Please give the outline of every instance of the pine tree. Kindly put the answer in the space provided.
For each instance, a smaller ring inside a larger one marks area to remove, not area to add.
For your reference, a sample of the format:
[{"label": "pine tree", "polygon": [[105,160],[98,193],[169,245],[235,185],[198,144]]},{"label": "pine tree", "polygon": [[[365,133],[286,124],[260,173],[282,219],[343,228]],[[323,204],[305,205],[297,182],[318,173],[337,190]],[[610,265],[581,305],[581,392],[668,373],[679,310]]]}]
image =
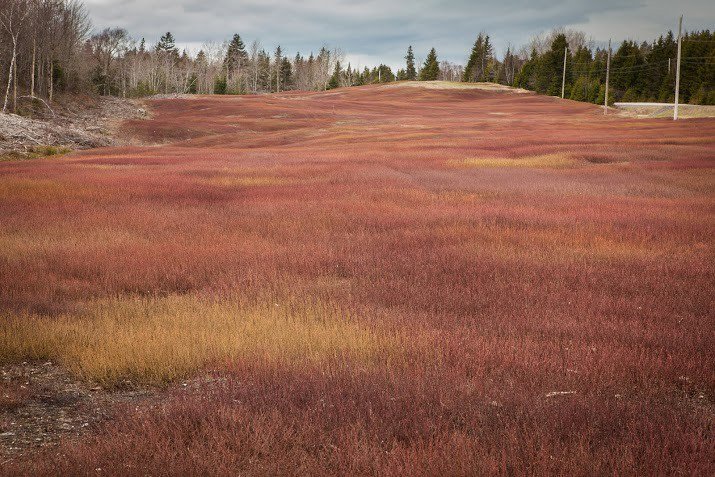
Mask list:
[{"label": "pine tree", "polygon": [[290,61],[287,57],[283,57],[281,62],[280,75],[280,79],[283,90],[287,90],[291,87],[292,83],[292,66]]},{"label": "pine tree", "polygon": [[279,44],[275,51],[274,66],[275,64],[275,74],[274,72],[275,80],[276,92],[281,92],[281,68],[283,56],[282,55],[282,50]]},{"label": "pine tree", "polygon": [[226,78],[223,76],[217,76],[214,82],[214,94],[226,94],[227,85],[226,82]]},{"label": "pine tree", "polygon": [[425,61],[420,74],[420,81],[433,81],[438,79],[440,70],[439,69],[439,65],[435,48],[432,48],[429,53]]},{"label": "pine tree", "polygon": [[260,50],[258,53],[258,75],[257,88],[262,91],[271,91],[272,80],[270,68],[270,57],[268,53],[264,50]]},{"label": "pine tree", "polygon": [[159,41],[156,46],[156,51],[161,52],[173,53],[178,55],[178,50],[175,45],[175,41],[173,35],[169,32],[165,33],[167,34],[162,35]]},{"label": "pine tree", "polygon": [[226,55],[224,61],[224,67],[228,72],[232,72],[238,69],[247,63],[248,55],[245,49],[245,46],[239,34],[234,34],[232,39],[228,46]]},{"label": "pine tree", "polygon": [[380,64],[376,70],[377,80],[381,83],[392,82],[396,79],[391,69],[388,65]]},{"label": "pine tree", "polygon": [[417,79],[417,73],[415,67],[413,50],[411,44],[408,48],[406,58],[405,56],[406,62],[406,69],[404,73],[404,79],[408,80],[413,81]]},{"label": "pine tree", "polygon": [[480,57],[482,55],[483,47],[483,35],[480,33],[474,43],[466,66],[464,70],[463,81],[468,82],[472,82],[477,81],[478,73],[477,67],[481,64]]},{"label": "pine tree", "polygon": [[481,73],[480,81],[491,81],[494,79],[496,66],[495,61],[493,54],[493,49],[491,44],[489,35],[485,35],[484,40],[483,47],[483,51],[481,57]]},{"label": "pine tree", "polygon": [[346,82],[347,82],[347,86],[353,86],[353,73],[352,68],[350,62],[345,72]]},{"label": "pine tree", "polygon": [[493,56],[493,50],[490,41],[489,35],[485,35],[480,32],[472,48],[463,76],[463,81],[467,82],[488,81],[495,79],[495,71],[496,67]]},{"label": "pine tree", "polygon": [[328,83],[327,89],[332,89],[340,87],[340,79],[342,72],[342,68],[340,62],[336,60],[335,68],[331,77]]}]

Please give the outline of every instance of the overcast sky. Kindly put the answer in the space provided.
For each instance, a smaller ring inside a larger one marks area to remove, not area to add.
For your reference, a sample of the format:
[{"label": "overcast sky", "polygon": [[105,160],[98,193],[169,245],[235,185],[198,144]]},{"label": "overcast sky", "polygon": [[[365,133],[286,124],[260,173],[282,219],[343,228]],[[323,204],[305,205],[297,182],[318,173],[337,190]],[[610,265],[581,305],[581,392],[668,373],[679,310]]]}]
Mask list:
[{"label": "overcast sky", "polygon": [[612,38],[618,42],[624,39],[651,40],[669,29],[677,30],[677,16],[684,14],[684,29],[713,29],[715,22],[715,0],[599,0],[527,0],[239,0],[85,0],[95,29],[118,26],[126,28],[133,37],[155,43],[163,32],[172,31],[178,45],[195,53],[205,41],[222,42],[238,32],[247,45],[256,38],[271,52],[278,43],[290,55],[318,50],[323,45],[341,47],[354,66],[371,66],[382,62],[401,68],[407,45],[412,44],[418,59],[423,59],[431,46],[436,48],[440,59],[464,63],[476,36],[481,30],[490,34],[497,53],[501,56],[509,43],[517,47],[524,44],[534,35],[557,26],[581,29],[598,44]]}]

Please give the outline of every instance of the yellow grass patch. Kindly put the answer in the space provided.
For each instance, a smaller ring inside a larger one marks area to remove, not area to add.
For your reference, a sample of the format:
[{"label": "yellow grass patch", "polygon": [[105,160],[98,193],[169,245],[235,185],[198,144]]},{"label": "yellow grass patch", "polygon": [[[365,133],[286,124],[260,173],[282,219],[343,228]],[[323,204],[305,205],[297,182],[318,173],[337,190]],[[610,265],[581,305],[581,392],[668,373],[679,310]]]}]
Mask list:
[{"label": "yellow grass patch", "polygon": [[265,176],[242,177],[240,176],[222,176],[208,179],[207,182],[213,185],[225,187],[254,186],[259,186],[280,185],[287,184],[288,180],[279,177]]},{"label": "yellow grass patch", "polygon": [[596,230],[588,228],[584,229],[564,228],[530,228],[527,233],[523,227],[497,226],[487,226],[468,230],[473,240],[468,246],[478,254],[484,253],[496,255],[503,259],[523,262],[528,261],[535,261],[547,263],[569,263],[575,261],[647,260],[659,257],[687,256],[693,252],[689,245],[671,241],[661,241],[656,244],[645,240],[627,240],[620,237],[614,232],[607,229]]},{"label": "yellow grass patch", "polygon": [[402,81],[404,82],[390,83],[383,86],[383,88],[404,87],[411,87],[428,89],[449,90],[478,90],[491,91],[510,92],[522,94],[530,92],[520,88],[516,88],[494,83],[488,82],[467,83],[461,82],[439,81]]},{"label": "yellow grass patch", "polygon": [[133,164],[93,164],[95,163],[88,164],[79,162],[77,163],[80,167],[101,170],[121,170],[134,169],[138,167],[137,165]]},{"label": "yellow grass patch", "polygon": [[73,199],[85,199],[90,198],[94,195],[94,191],[86,187],[76,184],[63,183],[55,181],[43,179],[35,179],[16,177],[5,177],[0,182],[0,200],[19,200],[37,202]]},{"label": "yellow grass patch", "polygon": [[371,330],[331,304],[321,302],[273,303],[249,306],[234,300],[219,301],[184,295],[159,298],[128,297],[89,301],[81,314],[44,317],[28,314],[0,314],[0,364],[28,360],[54,360],[81,376],[108,385],[114,385],[126,379],[145,384],[158,384],[186,377],[212,362],[242,358],[260,359],[276,364],[322,363],[332,359],[344,357],[369,365],[384,351],[395,348],[395,336],[388,332]]},{"label": "yellow grass patch", "polygon": [[574,165],[576,161],[567,155],[563,154],[551,154],[547,155],[531,156],[517,158],[498,158],[494,157],[482,158],[469,158],[461,160],[450,160],[448,164],[459,167],[496,168],[560,168],[569,167]]}]

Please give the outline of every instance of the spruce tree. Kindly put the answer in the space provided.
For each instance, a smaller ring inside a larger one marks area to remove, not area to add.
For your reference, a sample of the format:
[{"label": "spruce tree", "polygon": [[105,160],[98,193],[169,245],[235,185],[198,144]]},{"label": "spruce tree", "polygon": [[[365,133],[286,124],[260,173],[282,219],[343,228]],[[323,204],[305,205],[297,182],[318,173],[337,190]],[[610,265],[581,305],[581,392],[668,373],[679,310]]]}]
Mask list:
[{"label": "spruce tree", "polygon": [[248,59],[248,55],[245,49],[245,46],[239,34],[234,34],[232,39],[228,46],[226,55],[224,61],[224,66],[229,73],[238,69],[247,63]]},{"label": "spruce tree", "polygon": [[275,59],[274,57],[275,70],[274,74],[275,80],[276,92],[280,92],[281,88],[281,68],[283,56],[282,55],[282,50],[279,44],[275,51]]},{"label": "spruce tree", "polygon": [[162,35],[159,42],[157,43],[156,48],[157,51],[160,52],[174,53],[178,55],[178,50],[175,45],[175,41],[173,36],[170,32],[165,33],[167,34]]},{"label": "spruce tree", "polygon": [[284,91],[290,88],[292,84],[292,66],[290,60],[284,56],[281,62],[280,74],[281,84]]},{"label": "spruce tree", "polygon": [[483,50],[483,34],[480,33],[474,43],[466,66],[464,70],[463,81],[468,82],[476,82],[479,75],[478,66],[481,65],[481,57]]},{"label": "spruce tree", "polygon": [[328,83],[327,89],[332,89],[340,87],[340,78],[342,73],[342,69],[340,61],[336,61],[335,68],[333,73]]},{"label": "spruce tree", "polygon": [[484,39],[483,50],[481,58],[482,65],[481,66],[481,76],[479,80],[484,82],[488,81],[492,81],[494,76],[495,62],[493,55],[493,49],[491,44],[489,35],[485,35]]},{"label": "spruce tree", "polygon": [[439,65],[435,48],[432,48],[429,53],[425,61],[420,74],[420,81],[433,81],[438,79],[440,71],[439,69]]},{"label": "spruce tree", "polygon": [[413,50],[411,44],[408,48],[406,58],[405,56],[406,62],[406,69],[404,72],[404,79],[412,81],[416,80],[417,74],[415,67]]}]

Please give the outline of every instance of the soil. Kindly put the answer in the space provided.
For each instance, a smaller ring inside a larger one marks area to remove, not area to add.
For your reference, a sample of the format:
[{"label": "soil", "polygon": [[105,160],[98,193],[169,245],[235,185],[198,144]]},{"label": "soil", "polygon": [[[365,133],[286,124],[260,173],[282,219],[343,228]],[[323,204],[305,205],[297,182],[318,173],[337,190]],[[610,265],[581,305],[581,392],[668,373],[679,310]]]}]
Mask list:
[{"label": "soil", "polygon": [[0,465],[43,447],[55,444],[63,437],[78,436],[93,429],[99,424],[111,418],[114,413],[125,405],[145,402],[154,396],[157,390],[134,387],[128,384],[124,389],[107,390],[79,379],[52,362],[25,363],[0,367]]}]

